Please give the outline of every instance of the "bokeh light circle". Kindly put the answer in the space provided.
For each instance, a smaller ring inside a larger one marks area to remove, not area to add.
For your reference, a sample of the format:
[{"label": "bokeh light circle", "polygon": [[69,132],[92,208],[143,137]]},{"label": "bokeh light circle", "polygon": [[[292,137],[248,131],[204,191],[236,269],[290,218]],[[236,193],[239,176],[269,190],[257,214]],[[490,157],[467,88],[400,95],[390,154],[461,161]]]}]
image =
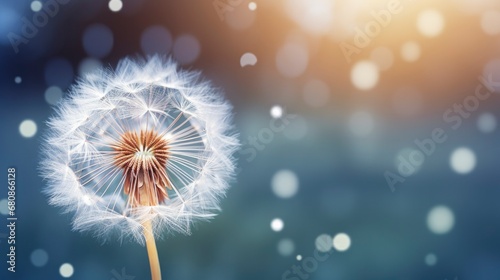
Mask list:
[{"label": "bokeh light circle", "polygon": [[466,174],[471,172],[475,168],[476,164],[476,158],[475,153],[470,149],[465,147],[461,147],[454,150],[451,155],[450,160],[450,164],[453,171],[460,174]]},{"label": "bokeh light circle", "polygon": [[366,137],[372,133],[374,129],[375,125],[375,123],[374,119],[370,113],[363,111],[357,111],[352,114],[349,119],[349,128],[352,134],[358,137]]},{"label": "bokeh light circle", "polygon": [[39,1],[36,0],[31,2],[30,7],[33,12],[38,12],[42,9],[43,5],[40,1]]},{"label": "bokeh light circle", "polygon": [[0,202],[0,214],[5,215],[7,215],[9,212],[8,207],[8,203],[7,199],[1,199]]},{"label": "bokeh light circle", "polygon": [[309,129],[308,130],[308,125],[306,120],[303,116],[293,115],[293,117],[290,117],[290,121],[287,125],[283,133],[286,138],[294,141],[298,141],[304,138],[307,134]]},{"label": "bokeh light circle", "polygon": [[421,54],[421,49],[418,43],[417,43],[413,41],[409,41],[405,43],[404,43],[401,48],[401,56],[404,61],[409,62],[414,62],[418,60],[420,58]]},{"label": "bokeh light circle", "polygon": [[177,62],[181,64],[189,64],[195,61],[198,57],[201,51],[201,47],[199,42],[197,38],[192,35],[185,34],[178,37],[175,41],[173,47],[173,55]]},{"label": "bokeh light circle", "polygon": [[254,66],[257,62],[258,60],[256,55],[252,53],[248,52],[242,55],[240,59],[240,66],[243,67],[250,66]]},{"label": "bokeh light circle", "polygon": [[379,70],[376,64],[370,61],[360,61],[355,64],[351,70],[351,81],[354,86],[358,89],[363,90],[369,90],[373,88],[377,85],[379,78]]},{"label": "bokeh light circle", "polygon": [[59,269],[59,272],[62,277],[67,278],[71,277],[74,273],[74,267],[69,263],[65,263],[61,265]]},{"label": "bokeh light circle", "polygon": [[430,253],[426,255],[424,260],[426,264],[426,265],[430,266],[434,266],[437,262],[437,258],[435,254]]},{"label": "bokeh light circle", "polygon": [[334,1],[328,0],[287,0],[285,3],[285,10],[290,18],[294,20],[302,29],[315,35],[321,35],[326,33],[331,30],[334,18]]},{"label": "bokeh light circle", "polygon": [[78,68],[78,72],[80,76],[83,76],[94,71],[99,68],[102,67],[102,64],[100,60],[93,58],[84,58],[80,63]]},{"label": "bokeh light circle", "polygon": [[286,239],[283,239],[278,242],[277,249],[279,254],[286,257],[292,255],[295,250],[295,246],[294,242],[290,239],[288,238],[284,238]]},{"label": "bokeh light circle", "polygon": [[63,95],[63,92],[59,87],[55,86],[51,86],[46,89],[44,95],[46,102],[51,105],[56,105],[61,99]]},{"label": "bokeh light circle", "polygon": [[92,57],[98,58],[102,58],[106,56],[111,52],[113,45],[114,40],[113,38],[113,34],[110,28],[102,24],[94,24],[87,27],[84,32],[83,37],[83,43],[84,49],[87,54]]},{"label": "bokeh light circle", "polygon": [[481,27],[483,31],[484,32],[488,35],[492,35],[492,36],[500,34],[500,11],[490,10],[484,11],[481,17]]},{"label": "bokeh light circle", "polygon": [[123,2],[120,0],[111,0],[108,4],[109,9],[113,12],[118,12],[122,9],[123,5]]},{"label": "bokeh light circle", "polygon": [[278,218],[276,218],[272,220],[270,225],[272,230],[276,232],[280,232],[284,227],[284,223],[282,219]]},{"label": "bokeh light circle", "polygon": [[372,51],[370,55],[370,60],[374,62],[378,67],[380,70],[384,71],[390,69],[393,64],[394,60],[394,56],[391,50],[385,47],[378,47]]},{"label": "bokeh light circle", "polygon": [[480,131],[484,133],[491,133],[491,132],[495,131],[497,123],[495,116],[491,113],[482,113],[478,118],[477,122],[477,126]]},{"label": "bokeh light circle", "polygon": [[440,235],[448,233],[453,228],[455,221],[454,215],[450,208],[441,205],[432,208],[429,212],[427,218],[427,225],[429,229],[432,233]]},{"label": "bokeh light circle", "polygon": [[274,105],[270,110],[270,113],[271,117],[276,118],[274,119],[281,118],[283,115],[283,109],[282,107],[278,105]]},{"label": "bokeh light circle", "polygon": [[288,42],[279,49],[276,56],[276,66],[278,70],[284,77],[293,78],[299,77],[301,75],[306,71],[308,64],[309,60],[309,56],[307,48],[301,44],[292,42]]},{"label": "bokeh light circle", "polygon": [[444,28],[445,22],[443,15],[439,11],[432,9],[431,9],[420,12],[417,19],[417,28],[419,32],[423,35],[427,37],[435,37],[441,34]]},{"label": "bokeh light circle", "polygon": [[173,41],[171,33],[167,29],[162,26],[155,25],[147,28],[142,32],[140,45],[143,52],[150,55],[157,54],[168,54],[171,50],[173,45]]},{"label": "bokeh light circle", "polygon": [[41,249],[36,249],[31,253],[30,258],[32,264],[37,267],[42,267],[46,265],[48,261],[49,257],[47,252],[45,250]]},{"label": "bokeh light circle", "polygon": [[23,121],[22,121],[20,125],[19,126],[19,131],[21,135],[22,136],[26,138],[30,138],[34,136],[35,135],[37,131],[37,127],[36,123],[33,120],[27,119]]},{"label": "bokeh light circle", "polygon": [[312,107],[321,107],[327,104],[330,94],[330,90],[328,86],[325,82],[315,79],[307,81],[303,88],[303,98],[306,104]]},{"label": "bokeh light circle", "polygon": [[351,241],[350,236],[345,233],[338,233],[333,239],[333,246],[337,251],[342,252],[346,251],[350,248],[351,244]]},{"label": "bokeh light circle", "polygon": [[[17,5],[11,5],[11,3],[20,3],[22,2],[16,1],[0,1],[0,34],[3,34],[0,37],[0,45],[7,45],[11,46],[10,36],[7,35],[8,33],[21,28],[21,24],[20,18],[24,15],[19,13],[25,13],[20,9],[19,9]],[[17,51],[13,50],[17,53],[22,48],[18,48]]]},{"label": "bokeh light circle", "polygon": [[297,176],[293,171],[287,170],[281,170],[276,172],[272,178],[271,184],[272,190],[277,197],[285,199],[293,197],[298,191],[299,187],[299,180]]},{"label": "bokeh light circle", "polygon": [[424,163],[426,158],[425,154],[421,151],[417,149],[413,148],[404,148],[398,152],[395,159],[395,168],[397,168],[400,174],[405,176],[409,176],[413,175],[419,171]]},{"label": "bokeh light circle", "polygon": [[320,234],[315,240],[315,247],[318,251],[322,252],[326,252],[330,251],[333,245],[333,240],[331,236],[327,234]]},{"label": "bokeh light circle", "polygon": [[486,63],[483,68],[483,74],[484,78],[488,80],[488,79],[494,81],[488,85],[493,88],[494,90],[498,90],[500,88],[497,84],[496,86],[498,80],[500,80],[500,58],[493,58]]}]

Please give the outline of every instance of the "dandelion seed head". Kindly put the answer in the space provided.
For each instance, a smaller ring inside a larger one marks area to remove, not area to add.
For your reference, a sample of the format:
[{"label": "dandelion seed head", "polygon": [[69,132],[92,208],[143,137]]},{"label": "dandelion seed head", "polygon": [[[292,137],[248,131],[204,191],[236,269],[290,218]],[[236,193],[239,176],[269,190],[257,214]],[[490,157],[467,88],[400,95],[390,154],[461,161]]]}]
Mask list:
[{"label": "dandelion seed head", "polygon": [[51,204],[62,207],[64,211],[74,214],[73,228],[79,231],[90,232],[103,240],[132,238],[143,244],[143,223],[151,220],[155,236],[177,233],[190,234],[192,224],[197,221],[211,219],[220,210],[218,204],[228,187],[235,170],[233,155],[239,145],[231,123],[231,107],[209,83],[202,80],[200,73],[179,70],[174,62],[154,56],[145,61],[122,60],[114,71],[107,69],[98,69],[86,74],[57,105],[55,115],[48,121],[49,131],[44,140],[41,171],[48,184],[45,190]]}]

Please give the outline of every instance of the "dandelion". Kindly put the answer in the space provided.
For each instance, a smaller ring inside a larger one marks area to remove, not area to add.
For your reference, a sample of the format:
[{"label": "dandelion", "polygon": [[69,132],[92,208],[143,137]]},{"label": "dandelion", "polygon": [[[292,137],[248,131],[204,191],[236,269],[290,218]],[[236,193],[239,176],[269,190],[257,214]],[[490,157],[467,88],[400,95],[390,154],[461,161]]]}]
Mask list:
[{"label": "dandelion", "polygon": [[231,124],[231,107],[212,86],[197,73],[179,70],[174,62],[156,56],[139,62],[124,58],[118,65],[116,71],[101,69],[87,75],[71,88],[69,96],[60,102],[55,115],[48,121],[49,131],[44,141],[41,171],[48,183],[45,191],[48,195],[50,203],[74,214],[72,226],[74,230],[91,233],[102,240],[131,238],[146,246],[151,267],[152,279],[161,279],[161,275],[155,240],[164,233],[178,233],[189,234],[193,221],[211,219],[219,209],[218,202],[224,195],[235,169],[233,155],[239,144]]}]

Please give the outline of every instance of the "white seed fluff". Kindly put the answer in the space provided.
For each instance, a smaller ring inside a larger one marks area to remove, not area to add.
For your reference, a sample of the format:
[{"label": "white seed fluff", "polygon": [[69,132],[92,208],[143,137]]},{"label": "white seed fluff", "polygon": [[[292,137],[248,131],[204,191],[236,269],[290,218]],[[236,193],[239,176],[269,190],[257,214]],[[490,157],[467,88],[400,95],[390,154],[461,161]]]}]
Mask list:
[{"label": "white seed fluff", "polygon": [[[42,176],[47,180],[46,192],[50,203],[63,208],[65,212],[74,213],[73,228],[78,231],[90,232],[103,240],[131,237],[144,245],[142,222],[151,220],[156,237],[164,232],[189,234],[193,221],[211,219],[219,209],[219,200],[224,196],[235,168],[233,155],[239,145],[231,121],[231,106],[221,98],[221,93],[201,78],[200,73],[181,71],[173,61],[154,56],[144,61],[135,61],[128,59],[120,61],[115,71],[108,69],[98,69],[85,75],[58,104],[55,115],[48,122],[49,132],[44,141],[43,152],[44,159],[41,163]],[[153,206],[130,205],[124,192],[125,176],[122,168],[116,165],[116,155],[112,149],[124,132],[154,131],[168,143],[169,153],[165,168],[173,188],[168,190],[168,198]]]}]

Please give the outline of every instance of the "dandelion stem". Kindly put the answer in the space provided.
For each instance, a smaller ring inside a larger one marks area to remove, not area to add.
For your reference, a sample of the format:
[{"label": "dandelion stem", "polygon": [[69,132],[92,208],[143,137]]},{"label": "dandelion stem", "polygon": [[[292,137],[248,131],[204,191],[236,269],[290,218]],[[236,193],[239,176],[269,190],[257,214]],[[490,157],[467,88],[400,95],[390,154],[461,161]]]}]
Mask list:
[{"label": "dandelion stem", "polygon": [[157,250],[155,239],[153,233],[152,225],[150,220],[147,221],[143,223],[144,229],[144,235],[146,242],[147,251],[150,264],[152,280],[161,280],[161,273],[159,260]]}]

